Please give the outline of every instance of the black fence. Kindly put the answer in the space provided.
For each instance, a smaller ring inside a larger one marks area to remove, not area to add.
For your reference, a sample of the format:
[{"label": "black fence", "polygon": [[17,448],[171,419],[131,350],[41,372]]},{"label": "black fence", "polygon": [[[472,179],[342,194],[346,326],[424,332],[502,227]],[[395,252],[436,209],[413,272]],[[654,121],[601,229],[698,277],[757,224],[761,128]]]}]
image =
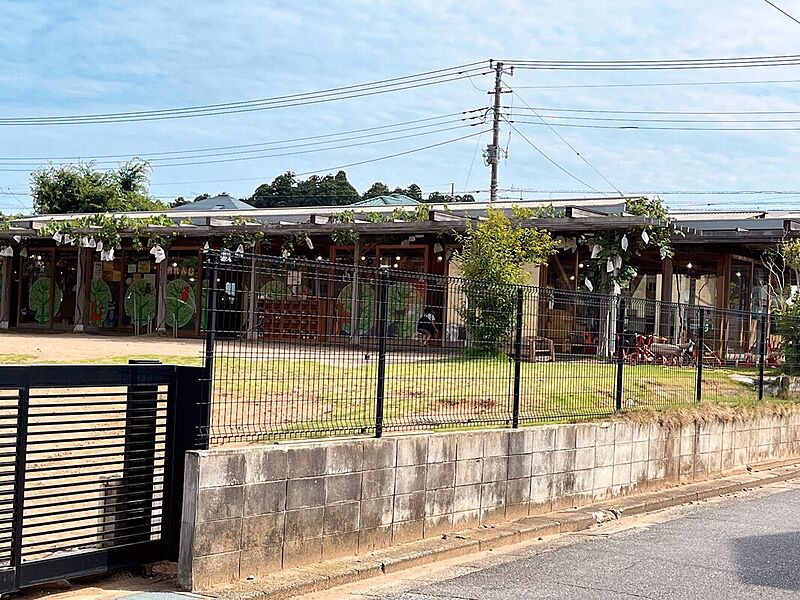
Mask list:
[{"label": "black fence", "polygon": [[795,391],[783,333],[795,325],[788,320],[777,322],[763,314],[654,301],[657,290],[643,286],[631,298],[526,286],[497,286],[449,277],[369,266],[367,260],[343,263],[242,255],[224,251],[206,256],[216,284],[208,289],[207,367],[213,370],[210,423],[211,443],[291,437],[365,434],[380,435],[386,431],[489,425],[514,427],[527,423],[594,418],[622,410],[658,409],[693,404],[703,400],[734,404],[755,403],[768,395],[791,399]]}]

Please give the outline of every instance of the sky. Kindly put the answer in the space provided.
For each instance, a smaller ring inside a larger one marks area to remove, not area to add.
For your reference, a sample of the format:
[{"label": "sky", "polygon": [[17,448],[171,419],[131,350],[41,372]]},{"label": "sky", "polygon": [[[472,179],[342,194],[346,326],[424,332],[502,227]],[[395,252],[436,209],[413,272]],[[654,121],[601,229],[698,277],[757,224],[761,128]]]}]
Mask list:
[{"label": "sky", "polygon": [[[489,59],[544,60],[639,60],[800,54],[800,25],[760,0],[660,1],[464,0],[220,1],[0,1],[0,118],[125,112],[232,102],[306,92],[409,75]],[[503,79],[515,93],[504,94],[505,113],[519,131],[503,123],[501,141],[508,153],[499,166],[500,197],[549,198],[586,196],[596,192],[797,190],[797,194],[769,195],[664,194],[673,210],[770,208],[783,210],[800,206],[800,131],[684,131],[555,127],[562,138],[521,110],[527,102],[552,124],[552,109],[721,112],[726,111],[800,111],[800,66],[787,67],[622,73],[518,70]],[[142,156],[159,152],[260,143],[337,133],[439,116],[488,106],[493,77],[490,73],[450,83],[352,99],[266,111],[159,121],[98,124],[0,127],[0,210],[9,213],[30,208],[30,170],[57,157]],[[150,192],[162,200],[224,191],[245,199],[259,185],[286,171],[324,173],[351,163],[371,161],[345,169],[351,182],[362,192],[376,181],[403,187],[416,182],[425,192],[454,190],[486,197],[490,175],[481,155],[490,135],[477,135],[385,160],[372,160],[477,133],[481,128],[465,128],[317,152],[248,159],[234,155],[214,164],[153,167]],[[800,0],[775,2],[800,19]],[[725,81],[782,81],[782,83],[718,84]],[[600,121],[562,120],[558,123],[604,124]],[[97,166],[112,167],[118,159],[106,159]],[[761,118],[800,119],[790,114]],[[652,83],[698,83],[671,87]],[[529,141],[553,161],[544,158]]]}]

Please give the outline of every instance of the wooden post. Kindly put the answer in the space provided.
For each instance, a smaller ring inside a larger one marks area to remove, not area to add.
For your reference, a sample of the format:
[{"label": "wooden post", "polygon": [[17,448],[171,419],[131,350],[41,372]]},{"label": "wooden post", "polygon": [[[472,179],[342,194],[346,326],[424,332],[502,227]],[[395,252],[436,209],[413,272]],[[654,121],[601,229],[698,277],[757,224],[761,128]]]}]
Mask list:
[{"label": "wooden post", "polygon": [[87,324],[86,313],[87,296],[90,289],[91,271],[91,257],[88,250],[80,247],[78,250],[78,261],[76,277],[76,283],[74,321],[73,332],[84,332]]},{"label": "wooden post", "polygon": [[156,288],[156,331],[162,333],[166,331],[165,327],[166,313],[166,299],[167,271],[167,258],[157,265]]},{"label": "wooden post", "polygon": [[350,319],[350,336],[349,343],[356,346],[360,344],[359,319],[359,302],[360,298],[359,289],[359,270],[361,247],[360,241],[356,241],[354,247],[354,256],[353,260],[354,267],[352,281],[351,314]]},{"label": "wooden post", "polygon": [[256,275],[257,263],[257,258],[261,253],[261,242],[257,241],[254,246],[251,262],[248,297],[248,312],[247,331],[246,336],[247,340],[253,340],[257,339],[258,335],[256,319],[256,306],[258,295],[258,279]]},{"label": "wooden post", "polygon": [[8,329],[10,320],[11,294],[11,283],[13,276],[13,257],[4,257],[2,260],[2,288],[0,288],[0,329]]},{"label": "wooden post", "polygon": [[669,337],[673,319],[672,308],[671,304],[673,301],[672,295],[673,283],[673,262],[672,258],[668,257],[662,260],[662,279],[661,296],[660,300],[662,303],[660,310],[660,326],[659,335],[663,337]]}]

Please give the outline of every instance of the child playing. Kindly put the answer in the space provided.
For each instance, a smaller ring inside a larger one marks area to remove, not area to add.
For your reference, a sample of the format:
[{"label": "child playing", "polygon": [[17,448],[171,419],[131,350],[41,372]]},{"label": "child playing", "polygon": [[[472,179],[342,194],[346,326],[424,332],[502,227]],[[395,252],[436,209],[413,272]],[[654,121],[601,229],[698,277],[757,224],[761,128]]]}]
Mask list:
[{"label": "child playing", "polygon": [[435,316],[430,308],[426,308],[418,322],[417,331],[420,341],[421,346],[425,347],[433,336],[438,333],[438,329]]}]

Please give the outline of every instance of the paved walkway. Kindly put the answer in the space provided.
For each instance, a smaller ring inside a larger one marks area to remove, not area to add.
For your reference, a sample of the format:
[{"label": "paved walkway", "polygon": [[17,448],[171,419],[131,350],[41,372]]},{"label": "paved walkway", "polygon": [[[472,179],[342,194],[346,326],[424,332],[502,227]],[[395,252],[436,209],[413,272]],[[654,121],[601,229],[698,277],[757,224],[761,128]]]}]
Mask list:
[{"label": "paved walkway", "polygon": [[310,596],[314,600],[343,599],[428,600],[506,600],[533,597],[547,599],[703,599],[799,598],[800,592],[800,482],[791,482],[735,498],[728,498],[620,522],[617,528],[599,528],[583,534],[566,536],[548,544],[519,546],[506,552],[488,553],[439,568],[406,573],[400,581],[383,580],[351,585]]}]

